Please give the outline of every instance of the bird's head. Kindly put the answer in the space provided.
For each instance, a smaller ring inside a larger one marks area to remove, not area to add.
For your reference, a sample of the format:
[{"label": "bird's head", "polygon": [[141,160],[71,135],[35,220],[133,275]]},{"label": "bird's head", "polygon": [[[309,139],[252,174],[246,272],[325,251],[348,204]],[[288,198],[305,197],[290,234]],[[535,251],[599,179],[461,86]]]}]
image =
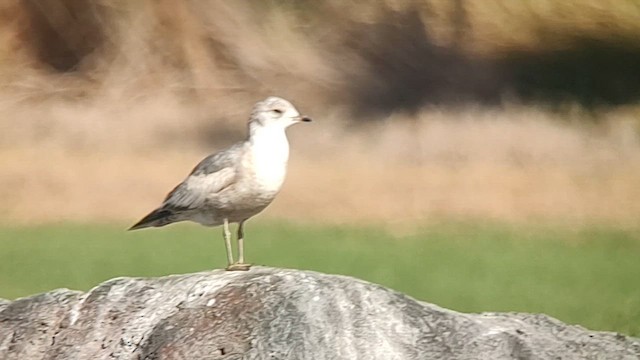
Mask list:
[{"label": "bird's head", "polygon": [[308,122],[313,121],[307,116],[301,115],[295,107],[287,100],[277,97],[271,96],[262,101],[258,102],[254,107],[249,122],[250,127],[279,127],[283,129],[300,122]]}]

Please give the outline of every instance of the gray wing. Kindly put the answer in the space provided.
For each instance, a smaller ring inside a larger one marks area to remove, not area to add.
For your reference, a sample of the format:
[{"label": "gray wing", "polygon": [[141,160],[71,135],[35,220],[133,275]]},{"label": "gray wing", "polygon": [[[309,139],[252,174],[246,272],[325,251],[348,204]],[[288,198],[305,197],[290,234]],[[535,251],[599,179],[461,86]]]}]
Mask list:
[{"label": "gray wing", "polygon": [[243,153],[245,145],[245,142],[240,142],[220,152],[210,155],[205,158],[194,168],[190,174],[190,176],[195,175],[211,174],[228,167],[235,167],[239,162]]},{"label": "gray wing", "polygon": [[222,190],[235,182],[237,175],[237,163],[241,161],[242,149],[243,144],[239,143],[221,152],[209,156],[202,160],[192,171],[188,177],[168,194],[163,203],[162,208],[180,210],[197,208],[203,205],[207,197]]}]

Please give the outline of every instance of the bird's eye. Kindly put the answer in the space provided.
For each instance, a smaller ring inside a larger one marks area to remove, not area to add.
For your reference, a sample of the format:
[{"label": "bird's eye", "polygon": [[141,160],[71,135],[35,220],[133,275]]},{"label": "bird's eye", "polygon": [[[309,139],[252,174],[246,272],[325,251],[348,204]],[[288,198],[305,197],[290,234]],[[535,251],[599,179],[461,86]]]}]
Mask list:
[{"label": "bird's eye", "polygon": [[279,115],[282,115],[283,114],[283,110],[279,109],[273,109],[272,111]]}]

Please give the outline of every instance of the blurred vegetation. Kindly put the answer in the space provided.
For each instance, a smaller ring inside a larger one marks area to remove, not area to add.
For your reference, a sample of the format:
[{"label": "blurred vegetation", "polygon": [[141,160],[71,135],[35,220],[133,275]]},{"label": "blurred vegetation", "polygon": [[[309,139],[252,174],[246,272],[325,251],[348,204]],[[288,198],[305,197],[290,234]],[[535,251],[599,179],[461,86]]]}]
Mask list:
[{"label": "blurred vegetation", "polygon": [[[364,208],[397,208],[401,211],[377,212],[379,217],[412,219],[434,215],[480,215],[510,219],[530,217],[635,220],[640,212],[640,105],[640,2],[631,0],[489,0],[279,1],[111,0],[0,1],[0,181],[1,211],[8,220],[39,221],[129,218],[134,206],[147,206],[189,170],[180,167],[243,137],[248,110],[258,99],[275,94],[292,100],[301,110],[319,120],[311,128],[291,130],[292,156],[312,165],[289,182],[291,215],[307,203],[317,209],[319,200],[297,201],[322,190],[331,213],[337,200],[351,205],[338,216],[342,219]],[[350,126],[353,119],[370,120],[366,126]],[[186,155],[170,162],[169,153]],[[153,171],[144,183],[139,179]]]},{"label": "blurred vegetation", "polygon": [[[251,262],[278,267],[296,268],[348,275],[379,283],[428,302],[465,312],[510,311],[545,313],[570,323],[579,324],[592,329],[617,331],[634,336],[640,335],[640,288],[635,285],[640,269],[640,232],[634,229],[588,226],[573,228],[557,226],[518,226],[495,223],[439,223],[403,236],[394,236],[386,229],[370,227],[301,225],[273,222],[251,223],[247,231],[247,255]],[[36,227],[0,228],[0,297],[12,298],[60,287],[86,290],[102,281],[118,276],[156,276],[219,268],[225,264],[224,246],[219,232],[197,226],[182,224],[164,229],[124,233],[124,226],[55,225]]]},{"label": "blurred vegetation", "polygon": [[359,114],[386,114],[398,109],[416,110],[427,104],[456,104],[467,102],[495,105],[510,100],[557,105],[571,100],[589,108],[638,102],[640,90],[640,3],[632,0],[571,0],[567,1],[535,0],[512,1],[500,0],[477,2],[467,0],[305,1],[148,1],[61,0],[44,2],[9,0],[0,5],[0,84],[29,98],[60,96],[73,99],[97,96],[153,96],[160,89],[168,89],[177,95],[206,102],[221,97],[255,96],[264,93],[295,94],[300,101],[319,106],[333,100]]}]

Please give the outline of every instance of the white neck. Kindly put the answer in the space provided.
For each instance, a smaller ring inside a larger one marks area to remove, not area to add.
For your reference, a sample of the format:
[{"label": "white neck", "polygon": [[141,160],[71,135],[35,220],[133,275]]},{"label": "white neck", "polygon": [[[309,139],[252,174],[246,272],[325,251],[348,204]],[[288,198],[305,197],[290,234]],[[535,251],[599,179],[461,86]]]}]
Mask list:
[{"label": "white neck", "polygon": [[286,162],[288,160],[289,152],[289,145],[284,128],[275,126],[269,127],[255,127],[250,130],[249,141],[253,149],[261,149],[260,153],[264,154],[265,156],[270,155],[270,157]]},{"label": "white neck", "polygon": [[286,173],[287,163],[289,155],[289,144],[285,133],[285,129],[281,127],[274,126],[270,127],[253,127],[250,132],[249,141],[251,148],[251,154],[256,180],[265,190],[278,191],[283,183]]}]

